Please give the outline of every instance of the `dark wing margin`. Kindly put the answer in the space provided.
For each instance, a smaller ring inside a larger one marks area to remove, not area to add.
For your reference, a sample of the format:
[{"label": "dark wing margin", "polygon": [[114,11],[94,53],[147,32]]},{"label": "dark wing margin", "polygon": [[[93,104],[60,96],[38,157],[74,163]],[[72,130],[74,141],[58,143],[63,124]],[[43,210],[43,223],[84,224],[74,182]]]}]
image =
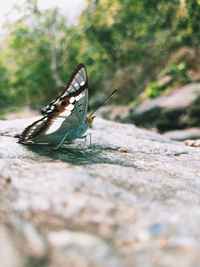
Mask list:
[{"label": "dark wing margin", "polygon": [[52,101],[46,106],[42,109],[42,115],[46,115],[47,116],[51,115],[58,114],[63,111],[63,110],[69,103],[70,98],[73,97],[77,96],[88,87],[88,81],[87,72],[85,67],[81,62],[73,72],[70,77],[63,91],[59,94],[57,98]]},{"label": "dark wing margin", "polygon": [[36,121],[27,127],[25,129],[22,133],[19,138],[19,143],[23,143],[30,142],[32,138],[36,137],[37,136],[45,130],[53,121],[53,117],[52,116],[50,117],[46,116]]}]

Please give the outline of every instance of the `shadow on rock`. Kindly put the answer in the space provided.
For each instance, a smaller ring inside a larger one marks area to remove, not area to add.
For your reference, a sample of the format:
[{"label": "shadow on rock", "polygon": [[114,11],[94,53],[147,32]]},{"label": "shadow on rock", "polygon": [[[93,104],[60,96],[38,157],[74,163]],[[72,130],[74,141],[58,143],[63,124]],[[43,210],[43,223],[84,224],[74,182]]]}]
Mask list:
[{"label": "shadow on rock", "polygon": [[118,152],[118,148],[114,148],[104,147],[95,144],[91,148],[83,149],[71,146],[64,146],[55,151],[52,146],[42,145],[27,145],[26,148],[30,151],[35,153],[41,157],[40,160],[43,161],[52,161],[59,160],[61,161],[70,163],[74,165],[86,165],[102,163],[110,164],[114,164],[128,167],[132,167],[136,168],[138,166],[136,166],[132,163],[127,161],[127,159],[123,159],[122,154]]}]

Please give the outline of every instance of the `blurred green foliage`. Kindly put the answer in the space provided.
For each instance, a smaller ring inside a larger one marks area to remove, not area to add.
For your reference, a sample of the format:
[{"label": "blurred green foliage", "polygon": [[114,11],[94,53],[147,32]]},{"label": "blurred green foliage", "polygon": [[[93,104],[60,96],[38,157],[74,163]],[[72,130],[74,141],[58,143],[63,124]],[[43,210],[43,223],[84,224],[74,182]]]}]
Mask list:
[{"label": "blurred green foliage", "polygon": [[[46,103],[58,94],[63,87],[74,68],[81,62],[86,65],[89,77],[90,105],[96,105],[103,94],[116,87],[120,89],[118,95],[115,99],[116,104],[123,104],[138,103],[140,99],[156,96],[169,91],[172,87],[179,86],[192,81],[188,75],[189,71],[198,71],[200,64],[199,60],[200,32],[200,0],[113,0],[87,0],[86,5],[79,18],[78,24],[74,26],[69,26],[67,20],[59,9],[51,9],[44,11],[38,9],[37,0],[27,0],[25,6],[21,7],[22,17],[15,22],[5,24],[8,30],[8,35],[0,43],[1,50],[0,59],[0,110],[13,106],[32,105],[41,105]],[[158,81],[167,75],[171,77],[170,83],[164,85]]]}]

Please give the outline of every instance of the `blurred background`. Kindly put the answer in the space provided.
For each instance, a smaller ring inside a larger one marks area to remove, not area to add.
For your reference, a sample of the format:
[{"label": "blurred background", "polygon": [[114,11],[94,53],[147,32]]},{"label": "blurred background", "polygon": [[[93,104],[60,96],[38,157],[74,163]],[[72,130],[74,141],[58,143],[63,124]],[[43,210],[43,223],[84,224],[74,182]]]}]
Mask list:
[{"label": "blurred background", "polygon": [[[192,137],[197,139],[200,135],[198,127],[200,122],[200,0],[112,0],[75,0],[71,1],[57,0],[14,0],[1,3],[0,25],[0,117],[6,119],[35,114],[61,91],[74,68],[80,63],[84,63],[88,70],[90,97],[90,109],[97,105],[115,86],[120,90],[111,103],[115,105],[104,107],[100,113],[104,117],[124,122],[129,122],[161,132],[169,132],[173,136],[175,130],[182,130],[188,129]],[[182,135],[174,139],[186,139]]]}]

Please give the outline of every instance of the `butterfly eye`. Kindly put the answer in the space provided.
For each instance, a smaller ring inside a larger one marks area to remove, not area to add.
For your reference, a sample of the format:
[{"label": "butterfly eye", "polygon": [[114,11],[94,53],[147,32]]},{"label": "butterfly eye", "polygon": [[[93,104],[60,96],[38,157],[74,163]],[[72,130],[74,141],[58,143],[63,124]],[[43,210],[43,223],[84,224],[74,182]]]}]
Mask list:
[{"label": "butterfly eye", "polygon": [[61,106],[65,106],[66,105],[66,101],[63,101],[61,104]]}]

